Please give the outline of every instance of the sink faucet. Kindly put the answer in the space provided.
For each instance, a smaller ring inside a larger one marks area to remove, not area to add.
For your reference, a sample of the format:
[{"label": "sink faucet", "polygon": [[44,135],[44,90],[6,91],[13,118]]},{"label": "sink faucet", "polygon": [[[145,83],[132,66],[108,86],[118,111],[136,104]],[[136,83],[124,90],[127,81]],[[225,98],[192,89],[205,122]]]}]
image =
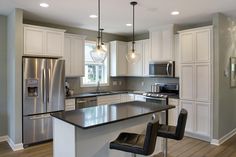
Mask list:
[{"label": "sink faucet", "polygon": [[101,91],[100,82],[99,80],[97,83],[97,87],[96,92],[100,92]]}]

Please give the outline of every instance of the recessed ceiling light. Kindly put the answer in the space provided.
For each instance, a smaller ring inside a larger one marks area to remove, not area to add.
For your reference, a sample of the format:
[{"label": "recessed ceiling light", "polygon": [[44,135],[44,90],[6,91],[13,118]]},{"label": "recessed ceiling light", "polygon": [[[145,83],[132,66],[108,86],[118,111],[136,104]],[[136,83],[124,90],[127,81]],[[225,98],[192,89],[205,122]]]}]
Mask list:
[{"label": "recessed ceiling light", "polygon": [[133,25],[129,23],[125,25],[128,27],[131,27]]},{"label": "recessed ceiling light", "polygon": [[99,16],[95,15],[91,15],[88,17],[93,18],[97,18]]},{"label": "recessed ceiling light", "polygon": [[179,15],[181,13],[178,11],[174,11],[170,13],[172,14],[170,15]]},{"label": "recessed ceiling light", "polygon": [[49,4],[45,3],[40,3],[40,6],[45,8],[49,7]]}]

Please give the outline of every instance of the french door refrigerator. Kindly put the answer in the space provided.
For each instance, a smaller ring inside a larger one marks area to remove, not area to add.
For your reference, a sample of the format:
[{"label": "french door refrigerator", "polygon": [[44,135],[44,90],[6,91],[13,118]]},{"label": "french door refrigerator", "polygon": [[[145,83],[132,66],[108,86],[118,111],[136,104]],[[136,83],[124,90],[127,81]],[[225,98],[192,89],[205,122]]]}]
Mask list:
[{"label": "french door refrigerator", "polygon": [[64,98],[65,92],[64,84],[65,82],[65,61],[56,59],[36,58],[25,58],[24,56],[23,61],[23,142],[24,146],[40,142],[46,141],[52,139],[52,119],[50,113],[64,110],[64,106],[65,102]]}]

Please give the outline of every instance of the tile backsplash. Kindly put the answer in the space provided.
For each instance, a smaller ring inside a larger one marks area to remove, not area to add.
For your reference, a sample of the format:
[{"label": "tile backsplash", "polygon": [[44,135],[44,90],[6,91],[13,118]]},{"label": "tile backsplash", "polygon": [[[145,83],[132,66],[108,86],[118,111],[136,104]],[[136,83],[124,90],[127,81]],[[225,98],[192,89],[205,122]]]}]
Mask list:
[{"label": "tile backsplash", "polygon": [[[101,86],[101,90],[103,91],[122,90],[127,90],[146,91],[150,91],[151,89],[151,85],[155,83],[179,83],[179,79],[177,78],[158,78],[150,77],[152,78],[146,77],[110,77],[110,81],[109,86]],[[74,90],[74,93],[83,93],[87,92],[96,91],[96,87],[81,87],[80,84],[80,78],[66,78],[70,85],[70,88]]]}]

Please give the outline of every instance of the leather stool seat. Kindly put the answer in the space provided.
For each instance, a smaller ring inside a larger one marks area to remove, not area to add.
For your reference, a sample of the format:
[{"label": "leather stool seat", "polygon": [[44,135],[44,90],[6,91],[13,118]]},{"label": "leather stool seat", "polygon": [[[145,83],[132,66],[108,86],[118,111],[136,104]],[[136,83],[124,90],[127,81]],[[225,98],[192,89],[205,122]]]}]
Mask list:
[{"label": "leather stool seat", "polygon": [[143,134],[128,133],[126,132],[121,133],[116,140],[111,142],[110,145],[110,149],[114,149],[122,151],[129,152],[135,154],[147,155],[151,155],[154,151],[156,143],[157,133],[158,125],[158,121],[154,121],[156,122],[149,122],[147,126],[146,133],[145,135]]}]

